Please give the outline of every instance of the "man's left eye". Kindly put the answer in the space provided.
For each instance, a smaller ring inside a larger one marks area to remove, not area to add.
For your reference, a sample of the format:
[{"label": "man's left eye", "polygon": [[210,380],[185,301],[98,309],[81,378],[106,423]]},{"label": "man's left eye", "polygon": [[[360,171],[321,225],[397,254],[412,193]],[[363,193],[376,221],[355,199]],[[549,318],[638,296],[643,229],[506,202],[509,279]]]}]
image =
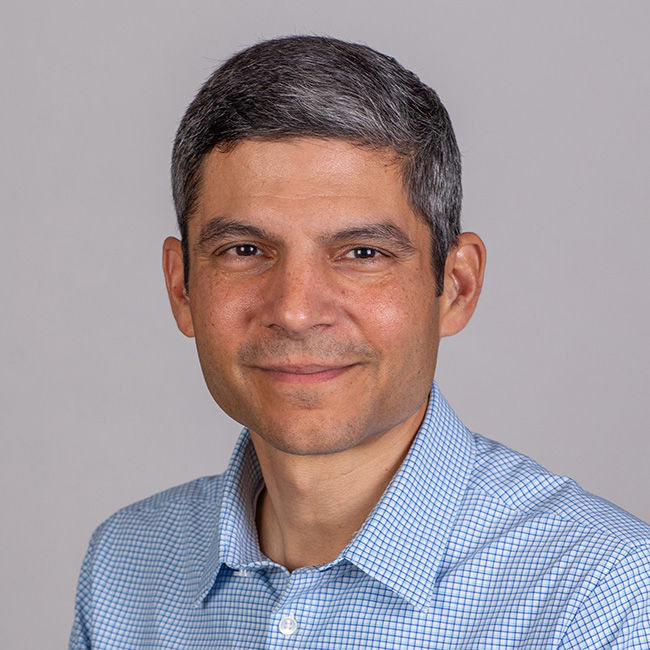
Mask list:
[{"label": "man's left eye", "polygon": [[348,258],[361,259],[372,259],[377,257],[381,255],[380,251],[374,248],[368,247],[357,247],[350,250],[344,257]]}]

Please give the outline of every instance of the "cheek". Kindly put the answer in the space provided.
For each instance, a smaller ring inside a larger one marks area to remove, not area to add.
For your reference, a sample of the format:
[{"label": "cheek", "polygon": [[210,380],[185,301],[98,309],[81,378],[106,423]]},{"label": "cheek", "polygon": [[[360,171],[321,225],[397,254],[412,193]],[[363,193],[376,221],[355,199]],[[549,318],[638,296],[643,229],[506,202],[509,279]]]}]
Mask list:
[{"label": "cheek", "polygon": [[197,287],[195,291],[191,291],[192,316],[197,338],[197,345],[204,349],[211,349],[213,355],[217,355],[222,349],[226,349],[236,345],[237,340],[246,334],[251,312],[255,309],[256,299],[254,292],[235,287],[230,283],[213,281],[212,283]]},{"label": "cheek", "polygon": [[377,338],[377,344],[389,350],[407,346],[417,350],[424,346],[430,346],[436,336],[438,321],[437,299],[431,293],[424,290],[415,283],[406,283],[388,291],[384,289],[368,293],[363,301],[358,301],[357,305],[361,306],[367,326],[372,329],[373,336]]}]

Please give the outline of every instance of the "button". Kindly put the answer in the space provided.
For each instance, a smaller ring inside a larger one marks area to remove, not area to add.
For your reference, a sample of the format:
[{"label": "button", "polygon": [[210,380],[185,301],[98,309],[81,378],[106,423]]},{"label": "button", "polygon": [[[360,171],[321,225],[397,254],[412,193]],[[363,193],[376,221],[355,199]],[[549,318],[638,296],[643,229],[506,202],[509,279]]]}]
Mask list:
[{"label": "button", "polygon": [[278,627],[281,633],[286,636],[289,636],[296,632],[298,626],[297,622],[293,617],[289,616],[285,616],[280,622]]}]

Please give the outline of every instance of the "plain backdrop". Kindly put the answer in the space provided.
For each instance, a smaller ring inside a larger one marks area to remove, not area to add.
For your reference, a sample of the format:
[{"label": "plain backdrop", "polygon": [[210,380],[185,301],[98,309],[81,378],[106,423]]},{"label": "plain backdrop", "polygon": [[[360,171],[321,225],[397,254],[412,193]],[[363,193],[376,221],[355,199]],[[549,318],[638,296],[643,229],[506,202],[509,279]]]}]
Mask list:
[{"label": "plain backdrop", "polygon": [[648,255],[650,190],[650,4],[642,0],[509,2],[306,1],[120,0],[105,2],[34,0],[5,7],[0,36],[2,80],[0,168],[2,229],[0,475],[2,483],[0,646],[4,648],[61,648],[67,643],[78,571],[91,531],[116,509],[164,488],[224,469],[240,426],[221,414],[204,386],[193,344],[176,331],[167,303],[160,266],[161,240],[176,231],[167,176],[171,143],[183,111],[212,69],[234,52],[263,38],[295,33],[325,34],[368,44],[395,57],[438,91],[451,114],[464,158],[464,226],[482,234],[489,251],[485,289],[473,321],[463,333],[442,343],[437,379],[443,391],[467,426],[525,453],[645,519],[650,520],[649,451],[650,308]]}]

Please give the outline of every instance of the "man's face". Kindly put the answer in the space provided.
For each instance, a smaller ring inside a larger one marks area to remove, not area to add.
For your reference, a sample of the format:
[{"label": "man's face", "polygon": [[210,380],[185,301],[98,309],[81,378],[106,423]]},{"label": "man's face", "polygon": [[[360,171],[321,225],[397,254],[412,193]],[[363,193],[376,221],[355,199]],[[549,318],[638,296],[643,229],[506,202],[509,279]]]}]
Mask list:
[{"label": "man's face", "polygon": [[198,209],[189,222],[190,276],[188,282],[189,316],[178,323],[186,335],[194,335],[209,391],[224,411],[278,449],[297,455],[339,452],[412,422],[413,434],[421,421],[434,373],[439,338],[437,286],[431,265],[430,228],[411,211],[398,165],[390,155],[340,141],[307,139],[276,142],[244,141],[228,153],[213,151],[205,159]]}]

